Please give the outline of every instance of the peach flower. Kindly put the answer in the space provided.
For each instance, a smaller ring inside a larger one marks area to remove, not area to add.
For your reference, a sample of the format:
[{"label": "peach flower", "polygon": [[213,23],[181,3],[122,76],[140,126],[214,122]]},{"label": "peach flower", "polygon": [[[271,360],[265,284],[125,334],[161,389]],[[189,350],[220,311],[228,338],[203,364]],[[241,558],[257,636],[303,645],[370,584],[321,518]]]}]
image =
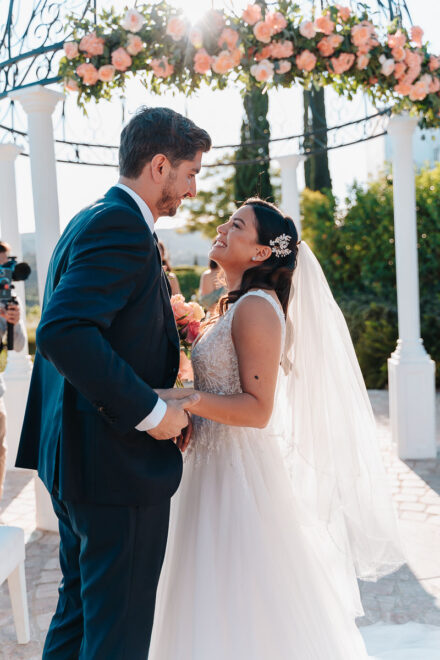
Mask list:
[{"label": "peach flower", "polygon": [[304,37],[308,39],[313,39],[316,35],[316,31],[315,27],[314,22],[310,21],[305,21],[300,24],[299,29],[300,34]]},{"label": "peach flower", "polygon": [[336,8],[338,9],[338,17],[342,22],[348,21],[351,15],[351,11],[349,7],[343,6],[336,4]]},{"label": "peach flower", "polygon": [[321,55],[325,57],[331,56],[340,45],[343,41],[343,36],[334,34],[327,37],[323,37],[318,43],[318,49]]},{"label": "peach flower", "polygon": [[271,26],[264,21],[260,21],[254,26],[253,31],[256,38],[260,41],[264,43],[269,43],[271,39],[272,33]]},{"label": "peach flower", "polygon": [[129,33],[128,38],[126,49],[129,54],[133,56],[137,55],[137,54],[143,50],[143,44],[142,40],[139,36],[135,34]]},{"label": "peach flower", "polygon": [[287,26],[287,22],[284,16],[279,12],[268,12],[265,18],[265,22],[270,26],[272,34],[276,34],[284,30]]},{"label": "peach flower", "polygon": [[96,36],[96,32],[91,32],[83,37],[80,42],[79,49],[85,52],[88,57],[98,56],[103,54],[104,50],[104,39]]},{"label": "peach flower", "polygon": [[410,94],[411,90],[411,85],[406,82],[402,80],[398,84],[394,86],[394,91],[402,95],[407,96]]},{"label": "peach flower", "polygon": [[422,39],[424,32],[422,28],[418,26],[412,26],[411,31],[411,39],[416,45],[417,46],[421,48],[422,46]]},{"label": "peach flower", "polygon": [[190,311],[189,307],[185,300],[184,296],[180,294],[176,294],[172,296],[170,300],[172,307],[175,319],[178,324],[186,324],[188,318],[186,318]]},{"label": "peach flower", "polygon": [[197,322],[200,322],[205,317],[205,313],[203,309],[198,303],[194,301],[190,301],[188,304],[191,310],[191,320],[193,320]]},{"label": "peach flower", "polygon": [[273,42],[270,47],[271,51],[271,56],[276,59],[280,59],[287,58],[292,56],[294,52],[294,47],[293,42],[286,40],[285,41]]},{"label": "peach flower", "polygon": [[264,59],[266,59],[272,57],[273,44],[268,44],[270,45],[265,46],[261,51],[255,54],[255,60],[258,62]]},{"label": "peach flower", "polygon": [[410,92],[409,97],[411,101],[421,101],[426,97],[429,92],[429,85],[426,80],[421,79],[415,83],[412,87]]},{"label": "peach flower", "polygon": [[399,80],[404,76],[406,69],[406,64],[403,62],[396,62],[395,68],[394,71],[394,77],[398,80]]},{"label": "peach flower", "polygon": [[381,64],[381,73],[386,76],[387,76],[391,75],[394,71],[395,67],[395,64],[394,59],[390,58],[385,58],[387,57],[383,54],[379,57],[379,61]]},{"label": "peach flower", "polygon": [[111,81],[114,77],[115,73],[115,67],[112,65],[104,65],[99,68],[98,72],[99,76],[99,80],[104,81],[102,82],[107,82]]},{"label": "peach flower", "polygon": [[329,35],[333,32],[336,24],[332,21],[330,19],[327,15],[322,15],[324,16],[318,17],[315,21],[315,27],[317,31],[322,32],[327,35]]},{"label": "peach flower", "polygon": [[242,18],[245,22],[252,26],[256,23],[261,20],[262,16],[261,6],[257,4],[248,4],[247,8],[243,11]]},{"label": "peach flower", "polygon": [[360,24],[356,25],[351,28],[351,41],[355,46],[359,47],[367,45],[370,39],[371,33],[371,27],[365,23]]},{"label": "peach flower", "polygon": [[281,75],[286,73],[290,71],[291,69],[291,64],[289,61],[285,60],[281,60],[277,63],[276,68],[276,73]]},{"label": "peach flower", "polygon": [[239,65],[241,61],[242,57],[242,51],[238,48],[236,48],[231,51],[230,52],[230,56],[233,68]]},{"label": "peach flower", "polygon": [[224,50],[219,53],[218,57],[213,57],[212,62],[212,68],[215,73],[220,74],[224,74],[229,71],[233,68],[233,62],[229,51]]},{"label": "peach flower", "polygon": [[133,33],[139,32],[143,26],[145,22],[143,15],[139,13],[136,9],[130,9],[126,11],[126,12],[123,20],[121,24],[122,28]]},{"label": "peach flower", "polygon": [[369,79],[369,81],[370,85],[374,85],[378,82],[378,78],[374,76],[371,76]]},{"label": "peach flower", "polygon": [[180,18],[176,16],[171,18],[168,22],[166,30],[166,34],[172,38],[176,42],[183,38],[186,32],[186,26],[184,21]]},{"label": "peach flower", "polygon": [[65,81],[65,88],[70,91],[79,91],[79,86],[76,80],[70,78]]},{"label": "peach flower", "polygon": [[405,51],[404,47],[400,46],[396,46],[392,49],[391,53],[393,58],[396,62],[400,62],[405,59]]},{"label": "peach flower", "polygon": [[[99,77],[98,71],[94,65],[90,63],[86,63],[78,67],[77,72],[83,80],[84,84],[89,85],[94,85],[98,81]],[[81,69],[81,72],[78,70]]]},{"label": "peach flower", "polygon": [[224,28],[218,40],[218,45],[223,49],[233,50],[236,46],[237,42],[239,38],[239,35],[237,31],[230,28]]},{"label": "peach flower", "polygon": [[82,78],[84,74],[87,69],[88,64],[86,63],[81,63],[76,69],[76,74],[80,77]]},{"label": "peach flower", "polygon": [[437,57],[433,55],[430,56],[429,65],[429,70],[432,72],[436,71],[440,66],[440,57]]},{"label": "peach flower", "polygon": [[195,55],[194,58],[194,71],[200,74],[204,74],[208,73],[211,69],[211,65],[212,59],[205,49],[201,48]]},{"label": "peach flower", "polygon": [[164,56],[159,59],[151,59],[150,65],[153,70],[154,75],[158,77],[166,78],[174,73],[174,67],[168,61],[167,57]]},{"label": "peach flower", "polygon": [[403,47],[406,43],[407,39],[406,40],[406,36],[399,28],[396,32],[396,33],[388,35],[388,45],[391,49],[397,46]]},{"label": "peach flower", "polygon": [[313,53],[306,49],[301,54],[296,57],[296,64],[298,69],[303,70],[309,72],[315,68],[317,60],[316,56]]},{"label": "peach flower", "polygon": [[127,52],[123,47],[119,47],[119,48],[112,52],[111,57],[112,63],[115,68],[120,71],[125,71],[132,65],[132,60],[130,56]]},{"label": "peach flower", "polygon": [[367,68],[369,63],[370,57],[370,55],[366,54],[359,54],[357,58],[357,64],[356,66],[358,70],[363,70]]},{"label": "peach flower", "polygon": [[350,53],[342,53],[337,57],[331,58],[331,62],[335,73],[339,75],[350,69],[356,59],[354,54]]},{"label": "peach flower", "polygon": [[64,50],[66,55],[69,60],[71,60],[77,57],[79,53],[78,44],[75,42],[68,42],[64,43]]},{"label": "peach flower", "polygon": [[429,93],[437,93],[439,90],[440,92],[440,80],[436,77],[430,77],[432,78],[430,83],[429,86]]},{"label": "peach flower", "polygon": [[189,35],[189,40],[192,45],[197,49],[201,48],[203,44],[203,35],[202,31],[198,28],[192,28]]},{"label": "peach flower", "polygon": [[274,71],[274,65],[266,59],[263,59],[259,64],[255,64],[251,66],[250,71],[257,81],[262,82],[268,81],[273,77]]}]

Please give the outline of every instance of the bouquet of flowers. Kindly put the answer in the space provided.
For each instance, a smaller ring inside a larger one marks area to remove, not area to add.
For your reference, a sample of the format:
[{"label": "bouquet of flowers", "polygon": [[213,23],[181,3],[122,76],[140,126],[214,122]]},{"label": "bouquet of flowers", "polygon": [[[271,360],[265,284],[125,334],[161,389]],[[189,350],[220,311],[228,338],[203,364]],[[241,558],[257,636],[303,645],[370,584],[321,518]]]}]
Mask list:
[{"label": "bouquet of flowers", "polygon": [[179,334],[181,349],[181,354],[179,374],[178,379],[180,382],[184,380],[193,380],[192,368],[189,358],[191,349],[196,338],[200,331],[201,322],[205,315],[203,308],[197,303],[192,301],[188,303],[185,300],[184,296],[180,294],[176,294],[171,297],[171,303]]}]

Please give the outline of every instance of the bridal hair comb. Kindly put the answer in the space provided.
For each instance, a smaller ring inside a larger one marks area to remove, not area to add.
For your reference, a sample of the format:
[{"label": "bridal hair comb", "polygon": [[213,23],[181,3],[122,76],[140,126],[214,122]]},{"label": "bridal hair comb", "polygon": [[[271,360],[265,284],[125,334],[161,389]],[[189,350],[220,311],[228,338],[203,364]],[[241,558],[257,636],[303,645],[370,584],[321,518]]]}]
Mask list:
[{"label": "bridal hair comb", "polygon": [[270,246],[272,246],[272,252],[278,257],[284,257],[289,255],[292,251],[288,247],[290,241],[292,237],[286,234],[282,234],[273,240],[270,240]]}]

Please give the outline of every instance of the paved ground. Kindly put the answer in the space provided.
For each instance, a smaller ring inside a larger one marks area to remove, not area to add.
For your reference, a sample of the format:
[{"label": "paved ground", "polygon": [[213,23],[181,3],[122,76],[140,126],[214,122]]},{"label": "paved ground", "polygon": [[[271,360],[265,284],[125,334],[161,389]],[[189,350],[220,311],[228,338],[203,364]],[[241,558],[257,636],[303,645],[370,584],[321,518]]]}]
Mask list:
[{"label": "paved ground", "polygon": [[[412,461],[399,461],[390,440],[387,392],[369,392],[377,420],[379,437],[394,499],[398,510],[401,534],[406,547],[408,563],[398,571],[376,583],[361,583],[361,593],[366,616],[357,621],[359,625],[377,621],[403,623],[411,620],[440,626],[440,460]],[[35,660],[41,658],[42,645],[57,599],[57,588],[60,578],[58,559],[58,534],[35,530],[35,505],[32,473],[12,471],[7,474],[4,497],[0,505],[0,523],[24,527],[26,538],[26,574],[31,622],[31,642],[25,646],[17,646],[6,583],[0,587],[0,660],[28,659]],[[436,403],[440,413],[440,395]]]}]

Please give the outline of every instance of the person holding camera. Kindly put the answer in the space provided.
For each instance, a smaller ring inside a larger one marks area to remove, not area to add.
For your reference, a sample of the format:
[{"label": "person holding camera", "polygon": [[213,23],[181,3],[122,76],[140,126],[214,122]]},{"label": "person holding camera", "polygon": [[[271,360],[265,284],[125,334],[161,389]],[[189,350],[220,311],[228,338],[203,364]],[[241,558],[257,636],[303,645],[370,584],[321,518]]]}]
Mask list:
[{"label": "person holding camera", "polygon": [[[14,326],[14,350],[20,351],[24,348],[26,341],[26,332],[24,324],[21,318],[20,303],[9,302],[5,307],[5,303],[0,304],[0,351],[3,349],[6,338],[8,323]],[[6,411],[3,396],[5,392],[5,385],[3,375],[0,373],[0,501],[3,495],[3,490],[6,468],[6,454],[7,450],[6,441]],[[0,267],[9,262],[11,248],[7,243],[0,241]]]}]

